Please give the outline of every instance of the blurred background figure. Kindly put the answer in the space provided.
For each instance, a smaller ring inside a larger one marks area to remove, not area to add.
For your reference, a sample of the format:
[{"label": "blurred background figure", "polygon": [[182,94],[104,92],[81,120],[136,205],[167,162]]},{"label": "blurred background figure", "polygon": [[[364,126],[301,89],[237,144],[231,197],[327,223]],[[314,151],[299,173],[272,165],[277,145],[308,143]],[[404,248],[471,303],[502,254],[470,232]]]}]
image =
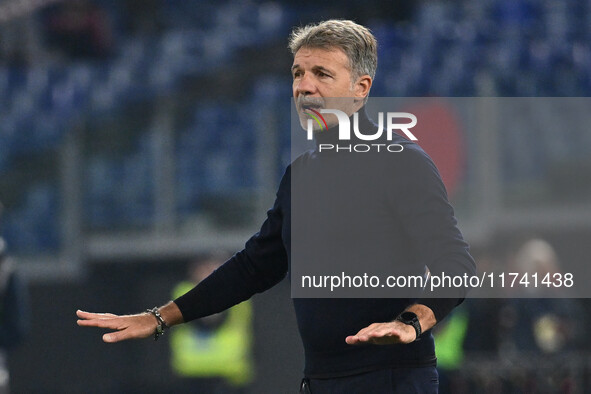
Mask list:
[{"label": "blurred background figure", "polygon": [[89,59],[107,56],[112,51],[112,32],[107,13],[98,4],[88,0],[69,0],[48,10],[44,25],[47,44],[61,54],[72,59]]},{"label": "blurred background figure", "polygon": [[[563,272],[555,249],[548,241],[538,238],[530,238],[518,246],[509,259],[506,272],[528,273],[530,282],[527,287],[521,286],[516,296],[529,298],[507,298],[498,315],[500,327],[499,361],[513,367],[498,378],[503,381],[503,392],[549,392],[572,393],[582,392],[582,386],[572,369],[571,362],[576,362],[585,346],[587,317],[581,300],[570,298],[565,288],[543,285],[543,279],[548,273],[552,279],[554,274]],[[538,285],[534,285],[531,275],[537,273]]]},{"label": "blurred background figure", "polygon": [[[175,374],[182,378],[184,391],[188,393],[201,393],[224,394],[245,393],[254,376],[254,364],[252,351],[253,339],[252,302],[247,300],[221,313],[202,318],[175,328],[170,334],[171,358],[171,367]],[[197,259],[189,265],[188,278],[175,287],[171,297],[174,299],[184,294],[204,279],[227,260],[223,254],[210,254]]]},{"label": "blurred background figure", "polygon": [[[464,343],[468,326],[468,313],[464,304],[454,310],[444,321],[439,323],[434,331],[434,335],[436,346],[437,366],[440,384],[439,389],[439,394],[444,394],[459,393],[457,385],[461,385],[461,380],[458,373],[463,364],[464,358]],[[463,302],[470,302],[468,300]]]},{"label": "blurred background figure", "polygon": [[[505,332],[501,346],[503,352],[516,352],[520,354],[541,355],[554,355],[579,349],[584,342],[586,325],[584,309],[578,299],[568,298],[568,293],[561,297],[550,297],[549,292],[560,293],[565,288],[548,287],[539,283],[535,288],[532,282],[529,287],[522,289],[527,291],[527,296],[541,298],[521,298],[507,299],[502,313]],[[546,241],[542,239],[529,239],[520,246],[515,255],[509,272],[515,272],[532,274],[537,273],[540,282],[549,273],[551,278],[553,274],[562,272],[557,255],[553,247]]]},{"label": "blurred background figure", "polygon": [[[498,381],[493,378],[475,379],[472,373],[466,371],[475,361],[490,360],[498,360],[500,333],[500,318],[499,313],[505,300],[492,298],[469,298],[449,316],[437,325],[434,331],[436,346],[437,366],[440,376],[440,394],[466,394],[476,392],[490,393],[501,392]],[[483,247],[472,251],[477,262],[479,272],[490,272],[499,267],[498,259],[490,252],[489,247]]]},{"label": "blurred background figure", "polygon": [[[488,250],[474,252],[481,272],[492,272],[504,266],[503,272],[519,273],[518,282],[527,273],[530,284],[505,289],[514,292],[514,298],[496,299],[467,299],[464,304],[437,326],[434,332],[440,377],[440,393],[466,394],[475,392],[486,393],[582,393],[583,385],[577,379],[576,365],[581,362],[586,344],[585,326],[588,319],[582,300],[569,297],[564,288],[547,287],[541,283],[545,275],[562,272],[557,253],[548,241],[538,238],[529,238],[504,252],[507,257],[496,256]],[[538,286],[534,286],[532,276],[537,272]],[[517,239],[522,237],[513,235]]]},{"label": "blurred background figure", "polygon": [[[30,315],[29,310],[29,302],[26,287],[17,273],[15,264],[7,255],[7,248],[4,239],[0,237],[0,394],[6,394],[10,392],[9,369],[8,351],[18,346],[28,332]],[[2,208],[0,203],[0,217]]]}]

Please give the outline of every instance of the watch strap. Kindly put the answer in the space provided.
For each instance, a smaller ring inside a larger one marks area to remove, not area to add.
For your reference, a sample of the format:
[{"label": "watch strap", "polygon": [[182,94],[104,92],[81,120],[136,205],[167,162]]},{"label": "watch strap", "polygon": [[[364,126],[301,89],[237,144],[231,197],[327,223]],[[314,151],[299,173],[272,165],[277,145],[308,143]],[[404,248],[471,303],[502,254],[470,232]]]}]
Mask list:
[{"label": "watch strap", "polygon": [[419,339],[419,338],[422,333],[422,331],[420,323],[418,319],[418,317],[415,313],[406,311],[400,314],[396,319],[397,320],[405,324],[410,325],[414,328],[416,333],[416,337],[415,340]]}]

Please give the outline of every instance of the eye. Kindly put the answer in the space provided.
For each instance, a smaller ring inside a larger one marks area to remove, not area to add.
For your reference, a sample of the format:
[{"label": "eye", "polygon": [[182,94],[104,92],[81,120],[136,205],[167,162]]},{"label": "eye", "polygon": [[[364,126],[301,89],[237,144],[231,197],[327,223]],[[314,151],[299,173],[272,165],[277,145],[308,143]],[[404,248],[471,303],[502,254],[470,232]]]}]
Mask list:
[{"label": "eye", "polygon": [[326,78],[332,78],[332,75],[329,74],[321,70],[317,70],[315,73],[315,75],[319,78],[325,79]]},{"label": "eye", "polygon": [[299,71],[294,71],[293,73],[293,77],[294,79],[297,78],[301,77],[301,73],[302,75],[301,71],[297,70]]}]

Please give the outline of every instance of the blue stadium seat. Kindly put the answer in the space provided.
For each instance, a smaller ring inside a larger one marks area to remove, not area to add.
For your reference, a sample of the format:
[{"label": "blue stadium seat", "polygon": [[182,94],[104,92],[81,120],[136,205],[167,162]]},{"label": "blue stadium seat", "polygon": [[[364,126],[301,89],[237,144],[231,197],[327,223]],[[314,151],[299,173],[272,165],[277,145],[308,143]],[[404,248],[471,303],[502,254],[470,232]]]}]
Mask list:
[{"label": "blue stadium seat", "polygon": [[46,182],[41,182],[32,185],[27,191],[25,198],[21,205],[14,210],[8,211],[4,220],[4,234],[9,245],[14,252],[22,254],[31,254],[57,251],[61,241],[59,209],[57,186]]}]

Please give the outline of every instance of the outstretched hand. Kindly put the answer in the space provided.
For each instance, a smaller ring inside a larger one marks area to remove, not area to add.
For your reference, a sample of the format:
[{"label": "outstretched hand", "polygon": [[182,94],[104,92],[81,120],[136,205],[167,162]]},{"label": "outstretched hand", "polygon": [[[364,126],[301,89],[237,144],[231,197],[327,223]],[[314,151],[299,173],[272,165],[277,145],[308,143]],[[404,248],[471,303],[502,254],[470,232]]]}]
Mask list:
[{"label": "outstretched hand", "polygon": [[151,313],[144,313],[132,315],[124,315],[120,316],[108,313],[92,313],[79,310],[76,313],[79,319],[76,323],[80,326],[91,327],[97,327],[115,330],[115,332],[111,332],[103,335],[103,341],[109,343],[114,343],[129,339],[145,338],[153,335],[158,324],[156,319]]},{"label": "outstretched hand", "polygon": [[380,323],[374,323],[369,326],[362,329],[356,334],[352,336],[348,336],[345,340],[347,344],[353,345],[368,344],[386,345],[393,344],[404,344],[413,342],[416,338],[416,330],[411,326],[398,321],[392,321],[394,322]]}]

